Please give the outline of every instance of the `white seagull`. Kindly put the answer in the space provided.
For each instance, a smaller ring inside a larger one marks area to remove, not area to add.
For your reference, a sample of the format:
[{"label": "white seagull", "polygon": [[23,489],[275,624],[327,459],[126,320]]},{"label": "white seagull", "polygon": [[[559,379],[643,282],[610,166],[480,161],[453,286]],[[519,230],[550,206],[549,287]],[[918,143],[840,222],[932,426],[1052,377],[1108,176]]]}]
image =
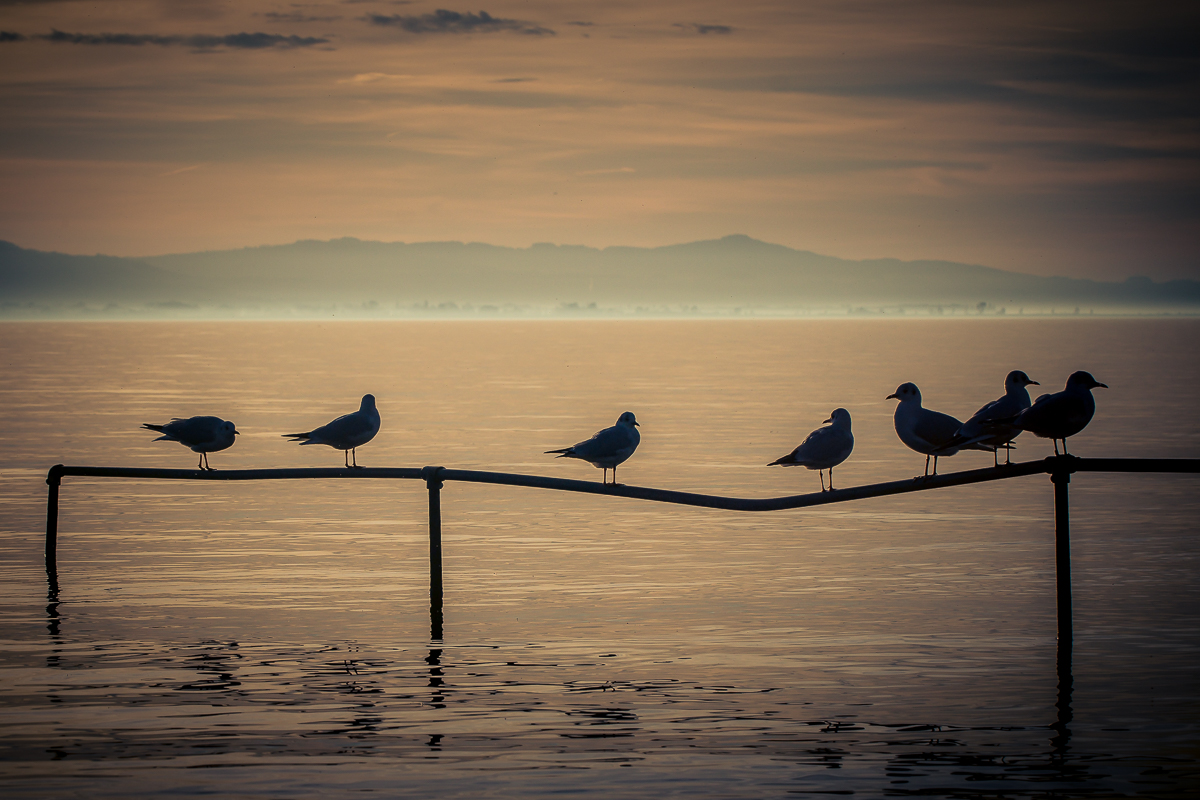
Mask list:
[{"label": "white seagull", "polygon": [[1011,424],[999,423],[995,421],[1013,417],[1032,405],[1026,386],[1039,384],[1022,371],[1014,370],[1007,374],[1005,381],[1005,395],[985,405],[963,424],[951,442],[960,446],[978,443],[992,448],[995,459],[994,465],[998,467],[998,449],[1006,448],[1006,461],[1010,461],[1011,451],[1010,444],[1023,430]]},{"label": "white seagull", "polygon": [[[345,451],[345,467],[350,468],[360,468],[356,461],[356,448],[365,444],[373,439],[380,429],[381,419],[377,409],[375,397],[371,394],[365,394],[362,399],[359,410],[353,413],[342,416],[325,425],[305,433],[286,434],[282,436],[303,445],[325,445]],[[351,459],[355,460],[352,466]]]},{"label": "white seagull", "polygon": [[937,460],[939,456],[952,456],[962,449],[990,450],[991,448],[975,443],[953,444],[954,436],[962,426],[962,422],[952,416],[923,408],[921,402],[921,393],[916,385],[910,382],[901,385],[886,399],[898,399],[899,403],[894,414],[894,427],[901,441],[912,450],[926,455],[925,477],[929,475],[929,459],[933,457],[933,475],[936,475]]},{"label": "white seagull", "polygon": [[227,449],[235,443],[235,436],[239,434],[234,423],[214,416],[196,416],[186,419],[174,418],[168,423],[161,425],[145,423],[141,428],[164,434],[152,441],[175,441],[202,455],[197,467],[201,470],[214,471],[208,464],[207,454]]},{"label": "white seagull", "polygon": [[1095,413],[1095,400],[1091,392],[1092,388],[1110,388],[1105,384],[1096,381],[1089,372],[1078,371],[1070,375],[1063,391],[1041,396],[1028,408],[1011,418],[995,420],[1001,424],[1009,424],[1023,431],[1028,431],[1041,438],[1053,439],[1055,455],[1059,455],[1057,441],[1062,440],[1063,454],[1067,454],[1066,439],[1082,431],[1089,423]]},{"label": "white seagull", "polygon": [[640,442],[640,434],[636,429],[639,425],[633,413],[628,411],[621,414],[616,425],[599,431],[587,440],[563,449],[544,451],[548,454],[558,454],[559,458],[567,457],[581,459],[604,471],[603,482],[607,484],[607,472],[610,467],[613,471],[613,485],[616,485],[616,468],[633,454]]},{"label": "white seagull", "polygon": [[768,466],[778,465],[785,466],[803,466],[810,470],[818,469],[823,492],[825,490],[823,470],[828,469],[830,473],[829,491],[833,491],[832,476],[832,469],[846,460],[853,450],[854,440],[851,428],[851,416],[845,408],[837,408],[824,423],[832,423],[827,427],[819,428],[813,431],[789,454],[771,462]]}]

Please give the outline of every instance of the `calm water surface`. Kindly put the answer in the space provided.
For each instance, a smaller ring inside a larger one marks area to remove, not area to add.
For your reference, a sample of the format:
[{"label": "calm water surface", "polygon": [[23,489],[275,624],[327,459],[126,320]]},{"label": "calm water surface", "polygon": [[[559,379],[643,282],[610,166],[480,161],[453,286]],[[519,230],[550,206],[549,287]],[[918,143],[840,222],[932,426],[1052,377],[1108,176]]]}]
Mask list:
[{"label": "calm water surface", "polygon": [[[1057,691],[1051,486],[1044,476],[796,511],[752,515],[527,489],[449,484],[443,494],[446,596],[444,638],[430,640],[425,487],[418,482],[324,481],[211,484],[72,479],[63,482],[57,596],[49,596],[42,558],[47,468],[54,463],[191,468],[192,453],[137,429],[141,423],[208,413],[235,420],[242,435],[233,449],[210,456],[217,469],[341,465],[339,451],[291,445],[280,437],[355,409],[363,392],[377,395],[384,429],[358,456],[364,466],[449,466],[600,480],[598,469],[541,453],[580,440],[631,409],[642,423],[642,448],[619,472],[624,483],[743,496],[795,494],[819,488],[815,472],[765,468],[841,405],[853,413],[856,452],[835,474],[839,487],[918,475],[925,461],[894,437],[890,394],[901,381],[916,381],[930,407],[964,417],[1001,393],[1005,372],[1019,367],[1054,392],[1078,368],[1113,387],[1097,391],[1098,417],[1070,446],[1080,456],[1200,457],[1200,324],[1193,321],[1007,321],[901,321],[116,324],[0,324],[0,498],[0,787],[19,797],[133,797],[177,793],[300,798],[340,796],[769,798],[820,795],[979,797],[1189,797],[1200,789],[1200,549],[1196,477],[1078,474],[1071,485],[1075,595],[1074,690],[1066,710]],[[942,461],[942,472],[988,466],[990,454],[966,453]],[[1016,458],[1045,457],[1050,443],[1023,436]]]}]

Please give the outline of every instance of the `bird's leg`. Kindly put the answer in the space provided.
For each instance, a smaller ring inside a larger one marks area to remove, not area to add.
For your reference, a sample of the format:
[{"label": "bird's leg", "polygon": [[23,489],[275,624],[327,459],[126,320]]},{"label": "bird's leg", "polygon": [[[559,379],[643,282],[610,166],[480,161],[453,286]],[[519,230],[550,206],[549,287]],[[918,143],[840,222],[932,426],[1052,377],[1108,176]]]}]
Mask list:
[{"label": "bird's leg", "polygon": [[994,460],[994,467],[998,467],[998,449],[994,449],[996,450],[993,450]]},{"label": "bird's leg", "polygon": [[1057,439],[1053,439],[1054,452],[1057,457],[1059,455],[1058,446],[1058,441]]},{"label": "bird's leg", "polygon": [[829,491],[833,491],[834,489],[833,483],[832,480],[832,468],[830,468],[829,471]]},{"label": "bird's leg", "polygon": [[822,492],[826,491],[824,481],[824,475],[823,470],[819,470],[819,475],[821,482]]},{"label": "bird's leg", "polygon": [[613,486],[617,485],[617,468],[615,465],[612,469],[613,474],[612,483]]},{"label": "bird's leg", "polygon": [[924,477],[928,477],[929,471],[929,467],[930,457],[928,454],[927,457],[925,467]]},{"label": "bird's leg", "polygon": [[204,455],[202,452],[198,461],[198,470],[204,471]]},{"label": "bird's leg", "polygon": [[937,476],[937,461],[938,457],[935,453],[933,456],[933,476]]},{"label": "bird's leg", "polygon": [[1068,450],[1067,452],[1066,438],[1062,438],[1063,448],[1063,455],[1069,455]]},{"label": "bird's leg", "polygon": [[350,468],[349,459],[349,452],[347,449],[344,453],[344,464],[347,469]]},{"label": "bird's leg", "polygon": [[356,469],[361,468],[357,465],[356,458],[356,448],[351,448],[352,467]]}]

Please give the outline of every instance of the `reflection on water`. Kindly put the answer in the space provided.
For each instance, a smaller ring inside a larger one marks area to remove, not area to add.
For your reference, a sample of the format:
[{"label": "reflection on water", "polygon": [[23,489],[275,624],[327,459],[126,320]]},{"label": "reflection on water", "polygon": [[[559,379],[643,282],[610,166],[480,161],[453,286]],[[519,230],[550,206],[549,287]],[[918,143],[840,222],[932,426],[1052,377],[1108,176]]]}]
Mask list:
[{"label": "reflection on water", "polygon": [[[837,323],[229,325],[7,326],[0,330],[11,362],[0,387],[14,422],[2,446],[0,549],[8,578],[0,587],[0,775],[16,797],[133,797],[185,792],[272,797],[399,795],[640,798],[653,795],[755,798],[816,795],[987,797],[1101,796],[1190,797],[1198,787],[1200,557],[1193,476],[1077,476],[1072,485],[1076,639],[1055,640],[1052,493],[1045,476],[799,512],[751,515],[454,483],[442,491],[444,587],[430,586],[427,495],[421,482],[317,482],[219,486],[75,480],[64,482],[58,570],[41,571],[45,468],[54,462],[173,466],[173,455],[147,446],[134,432],[146,414],[224,411],[244,432],[229,466],[283,466],[302,462],[273,441],[288,419],[373,389],[384,419],[373,462],[587,475],[538,458],[541,448],[628,406],[648,429],[624,480],[669,488],[758,496],[803,492],[810,476],[760,467],[840,404],[855,412],[857,452],[844,466],[847,485],[893,479],[920,468],[893,436],[887,392],[911,378],[943,409],[966,413],[993,395],[1006,369],[1019,366],[1047,385],[1080,366],[1111,385],[1092,428],[1071,443],[1083,455],[1197,455],[1195,325],[1170,323],[856,324]],[[1024,358],[995,367],[971,357],[981,339]],[[1049,443],[1017,440],[1022,459],[1049,453]],[[987,465],[983,454],[948,460],[947,470]],[[181,354],[149,370],[147,352]],[[1176,420],[1169,435],[1153,423],[1158,414]],[[955,367],[930,373],[931,358]],[[1052,334],[1057,352],[1036,346]]]}]

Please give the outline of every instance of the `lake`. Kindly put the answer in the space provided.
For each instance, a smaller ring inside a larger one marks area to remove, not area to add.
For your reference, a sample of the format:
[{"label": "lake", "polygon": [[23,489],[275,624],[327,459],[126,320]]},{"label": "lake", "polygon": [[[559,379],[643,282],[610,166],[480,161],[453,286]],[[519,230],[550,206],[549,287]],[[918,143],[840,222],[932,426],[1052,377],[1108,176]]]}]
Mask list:
[{"label": "lake", "polygon": [[[362,466],[453,467],[600,480],[599,469],[542,452],[575,443],[633,410],[641,425],[641,448],[618,471],[624,484],[762,498],[820,490],[816,472],[769,467],[840,406],[852,413],[856,450],[834,473],[838,488],[919,476],[925,460],[895,437],[891,394],[905,380],[919,384],[927,407],[965,418],[1002,392],[1005,373],[1020,368],[1053,392],[1078,368],[1104,382],[1091,425],[1068,443],[1076,456],[1200,458],[1198,320],[842,320],[178,323],[1,323],[0,548],[0,777],[8,797],[152,797],[168,793],[301,798],[340,796],[766,798],[829,795],[969,797],[1190,797],[1200,790],[1200,495],[1194,475],[1076,474],[1071,484],[1074,609],[1073,690],[1066,710],[1058,693],[1052,486],[1047,475],[790,511],[738,513],[536,489],[449,483],[442,493],[445,594],[443,638],[431,640],[426,493],[421,481],[184,482],[65,478],[62,489],[56,593],[50,593],[42,557],[48,468],[54,464],[194,468],[195,454],[138,426],[207,413],[237,422],[238,444],[209,458],[215,469],[341,466],[340,451],[296,446],[281,438],[354,410],[364,392],[377,395],[383,429],[356,457]],[[968,452],[940,460],[940,473],[991,466],[991,454]],[[1045,458],[1051,443],[1023,434],[1013,460]]]}]

